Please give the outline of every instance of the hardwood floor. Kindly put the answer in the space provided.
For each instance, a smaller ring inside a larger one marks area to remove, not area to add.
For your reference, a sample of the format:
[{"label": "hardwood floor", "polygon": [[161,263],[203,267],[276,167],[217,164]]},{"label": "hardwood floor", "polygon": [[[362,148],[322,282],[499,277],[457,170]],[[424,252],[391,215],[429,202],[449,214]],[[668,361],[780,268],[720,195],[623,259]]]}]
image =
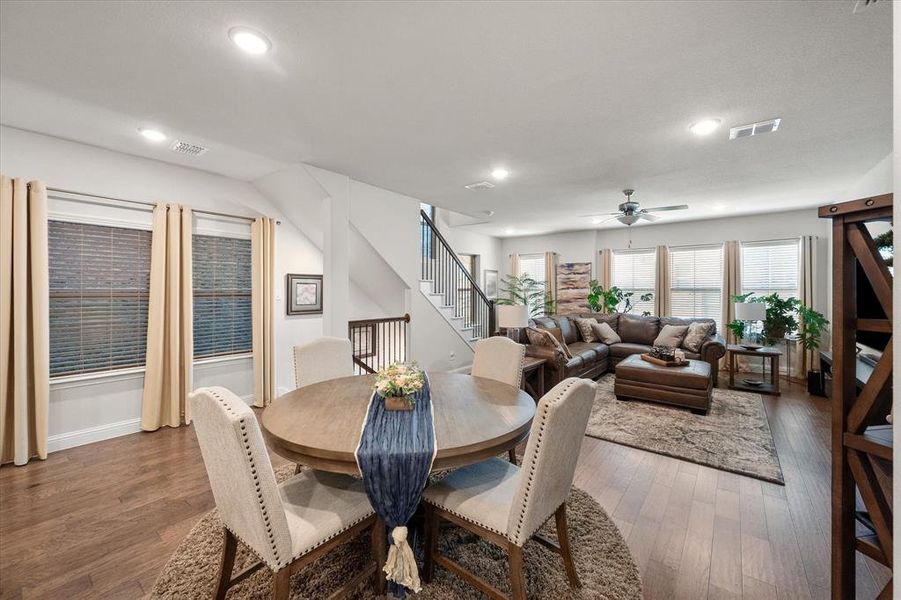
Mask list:
[{"label": "hardwood floor", "polygon": [[[825,598],[829,596],[829,521],[830,475],[828,402],[807,396],[798,385],[792,385],[778,398],[764,397],[787,486],[783,487],[587,437],[583,443],[575,484],[596,497],[620,527],[640,568],[646,598]],[[192,427],[136,434],[52,454],[46,461],[0,469],[0,598],[139,598],[150,590],[162,566],[199,517],[214,504]],[[858,598],[874,598],[887,579],[888,569],[858,556]],[[275,465],[286,462],[273,455]]]}]

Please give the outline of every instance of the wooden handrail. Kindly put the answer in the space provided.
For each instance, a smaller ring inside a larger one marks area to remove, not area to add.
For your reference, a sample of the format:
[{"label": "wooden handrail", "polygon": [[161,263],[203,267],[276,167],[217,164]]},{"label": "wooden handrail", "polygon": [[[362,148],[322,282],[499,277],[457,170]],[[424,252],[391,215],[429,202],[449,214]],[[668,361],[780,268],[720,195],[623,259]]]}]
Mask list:
[{"label": "wooden handrail", "polygon": [[392,322],[404,322],[409,323],[411,319],[409,313],[399,317],[389,317],[373,319],[365,319],[348,321],[349,326],[364,326],[374,324]]},{"label": "wooden handrail", "polygon": [[352,360],[354,364],[358,366],[368,373],[373,374],[377,372],[364,362],[357,357],[352,355]]},{"label": "wooden handrail", "polygon": [[428,216],[425,211],[421,210],[420,213],[432,232],[442,244],[455,263],[463,273],[473,286],[474,291],[479,295],[486,304],[490,306],[491,302],[484,293],[481,288],[468,271],[452,249],[450,245],[443,236]]}]

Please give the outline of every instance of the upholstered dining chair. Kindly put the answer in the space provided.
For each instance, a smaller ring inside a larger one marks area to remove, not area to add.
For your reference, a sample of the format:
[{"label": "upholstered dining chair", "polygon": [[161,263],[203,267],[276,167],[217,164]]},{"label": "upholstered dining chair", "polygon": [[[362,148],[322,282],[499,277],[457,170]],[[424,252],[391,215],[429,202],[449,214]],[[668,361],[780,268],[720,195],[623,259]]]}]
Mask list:
[{"label": "upholstered dining chair", "polygon": [[[471,374],[472,376],[488,378],[519,388],[522,384],[523,370],[523,362],[525,354],[525,346],[503,336],[494,336],[482,339],[476,343]],[[516,449],[512,447],[509,451],[509,459],[511,463],[516,464]]]},{"label": "upholstered dining chair", "polygon": [[[496,458],[459,469],[424,491],[426,522],[424,581],[429,582],[433,578],[435,564],[445,567],[492,598],[506,598],[502,592],[452,560],[438,553],[437,544],[442,519],[472,532],[507,551],[513,600],[523,600],[526,596],[522,547],[531,538],[561,554],[570,585],[580,587],[571,551],[567,525],[565,503],[570,491],[582,441],[595,395],[596,384],[588,379],[570,378],[558,384],[539,401],[521,468]],[[555,516],[558,544],[535,533],[552,515]]]},{"label": "upholstered dining chair", "polygon": [[321,337],[311,342],[294,347],[294,363],[296,388],[332,379],[353,375],[352,348],[350,340],[346,338],[332,337]]},{"label": "upholstered dining chair", "polygon": [[[221,386],[196,389],[189,397],[196,433],[223,528],[224,544],[220,571],[213,597],[219,599],[225,598],[227,590],[263,566],[273,573],[272,596],[278,600],[289,598],[291,576],[335,547],[350,540],[367,528],[372,528],[372,559],[365,569],[334,594],[332,598],[344,598],[367,578],[374,575],[379,592],[384,591],[384,579],[381,567],[384,563],[387,544],[385,525],[375,515],[361,482],[351,477],[312,470],[306,470],[281,483],[277,483],[256,417],[249,405]],[[260,561],[232,577],[238,539],[259,557]]]}]

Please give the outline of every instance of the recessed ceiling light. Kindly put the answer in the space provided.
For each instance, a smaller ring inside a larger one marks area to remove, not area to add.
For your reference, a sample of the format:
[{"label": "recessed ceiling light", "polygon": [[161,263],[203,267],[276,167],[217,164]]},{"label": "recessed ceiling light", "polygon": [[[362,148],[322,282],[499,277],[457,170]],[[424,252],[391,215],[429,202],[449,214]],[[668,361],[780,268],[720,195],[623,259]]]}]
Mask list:
[{"label": "recessed ceiling light", "polygon": [[512,228],[506,228],[505,232],[507,235],[511,235],[516,231]]},{"label": "recessed ceiling light", "polygon": [[716,203],[712,205],[712,209],[719,212],[725,210],[726,206],[722,203]]},{"label": "recessed ceiling light", "polygon": [[699,136],[705,136],[714,132],[719,126],[721,121],[718,119],[710,118],[708,119],[704,119],[693,124],[689,128],[692,133]]},{"label": "recessed ceiling light", "polygon": [[166,140],[167,136],[159,130],[148,128],[139,128],[139,133],[146,139],[153,142],[160,142]]},{"label": "recessed ceiling light", "polygon": [[596,217],[592,219],[592,223],[595,224],[599,224],[601,223],[603,219],[599,217]]},{"label": "recessed ceiling light", "polygon": [[246,27],[233,27],[228,33],[230,39],[240,48],[249,54],[254,55],[262,55],[269,51],[271,47],[271,43],[266,36],[259,32]]},{"label": "recessed ceiling light", "polygon": [[491,175],[494,179],[499,181],[503,180],[507,178],[509,174],[508,170],[501,168],[497,168],[492,171]]}]

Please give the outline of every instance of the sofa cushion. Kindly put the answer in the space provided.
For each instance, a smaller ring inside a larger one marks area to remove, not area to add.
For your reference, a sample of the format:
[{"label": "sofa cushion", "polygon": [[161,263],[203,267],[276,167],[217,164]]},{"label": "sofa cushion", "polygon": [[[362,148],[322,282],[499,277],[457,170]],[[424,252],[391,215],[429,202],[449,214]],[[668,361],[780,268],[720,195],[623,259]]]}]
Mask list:
[{"label": "sofa cushion", "polygon": [[717,331],[715,320],[710,318],[691,318],[669,317],[660,317],[660,327],[667,325],[689,325],[696,322],[709,323],[712,325],[709,335],[715,335]]},{"label": "sofa cushion", "polygon": [[624,343],[652,345],[657,336],[659,328],[659,321],[658,317],[629,315],[625,314],[619,317],[617,332]]},{"label": "sofa cushion", "polygon": [[540,346],[551,347],[564,354],[567,358],[571,358],[566,347],[560,344],[557,337],[552,332],[552,330],[543,328],[530,328],[526,328],[526,334],[530,344]]},{"label": "sofa cushion", "polygon": [[567,361],[565,369],[567,376],[570,376],[574,370],[581,369],[584,364],[584,359],[580,356],[575,356]]},{"label": "sofa cushion", "polygon": [[593,333],[598,340],[608,345],[622,342],[620,337],[612,327],[608,323],[604,322],[601,323],[595,322],[592,326]]},{"label": "sofa cushion", "polygon": [[624,343],[620,343],[609,345],[609,356],[616,358],[623,358],[635,354],[642,354],[650,351],[651,347],[648,345],[622,342]]},{"label": "sofa cushion", "polygon": [[596,347],[600,344],[586,342],[576,342],[568,345],[570,351],[573,357],[581,357],[586,365],[596,361],[598,357]]},{"label": "sofa cushion", "polygon": [[598,313],[593,312],[589,313],[583,313],[579,316],[583,318],[590,318],[595,320],[600,323],[607,323],[615,331],[617,330],[618,322],[620,315],[619,313]]},{"label": "sofa cushion", "polygon": [[588,343],[598,341],[592,329],[592,325],[596,325],[598,324],[596,320],[590,318],[574,317],[572,320],[576,325],[583,341]]},{"label": "sofa cushion", "polygon": [[664,325],[661,329],[653,344],[655,346],[665,346],[673,348],[680,347],[689,329],[688,325]]},{"label": "sofa cushion", "polygon": [[699,352],[701,347],[704,342],[715,330],[715,322],[697,321],[689,325],[685,336],[682,342],[682,347],[691,352]]},{"label": "sofa cushion", "polygon": [[566,316],[558,316],[560,315],[551,317],[561,332],[563,340],[566,344],[568,344],[580,341],[578,330],[573,322]]}]

